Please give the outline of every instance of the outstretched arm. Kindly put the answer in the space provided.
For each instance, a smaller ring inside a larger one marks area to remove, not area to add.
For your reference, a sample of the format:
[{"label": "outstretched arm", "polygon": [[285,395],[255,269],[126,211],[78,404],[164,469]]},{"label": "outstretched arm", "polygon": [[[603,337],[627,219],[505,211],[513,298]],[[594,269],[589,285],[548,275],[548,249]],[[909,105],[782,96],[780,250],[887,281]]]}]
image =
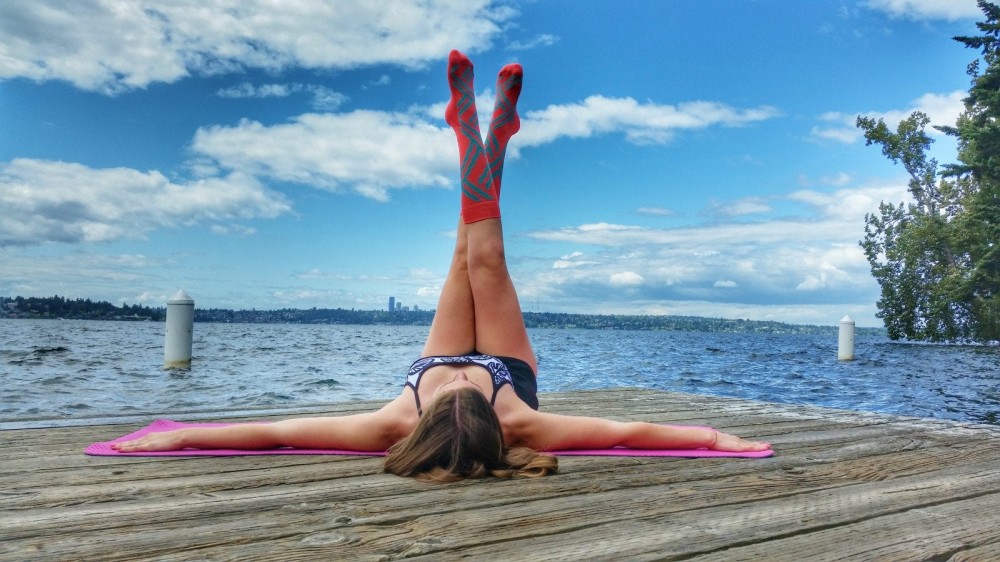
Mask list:
[{"label": "outstretched arm", "polygon": [[173,451],[187,448],[260,450],[284,447],[322,449],[342,449],[360,451],[383,451],[405,435],[403,428],[384,410],[373,412],[336,417],[321,417],[290,419],[272,423],[256,423],[204,428],[186,428],[167,432],[151,433],[138,439],[111,445],[116,450],[122,452]]},{"label": "outstretched arm", "polygon": [[767,450],[771,448],[769,443],[747,441],[735,436],[709,429],[671,426],[642,422],[622,422],[592,417],[572,416],[531,412],[516,427],[517,434],[524,445],[540,450],[602,449],[619,446],[641,449],[693,449],[704,448],[721,451],[739,452]]}]

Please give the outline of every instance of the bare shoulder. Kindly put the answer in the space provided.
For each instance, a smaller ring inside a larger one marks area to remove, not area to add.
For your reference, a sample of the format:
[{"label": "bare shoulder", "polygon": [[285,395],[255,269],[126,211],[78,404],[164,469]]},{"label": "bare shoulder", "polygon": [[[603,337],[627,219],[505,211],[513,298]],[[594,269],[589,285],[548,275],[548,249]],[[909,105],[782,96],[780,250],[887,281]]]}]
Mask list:
[{"label": "bare shoulder", "polygon": [[516,411],[503,425],[505,440],[511,446],[521,445],[540,450],[599,447],[606,443],[617,439],[623,424],[619,422],[600,418],[557,414],[534,411],[527,407],[526,411]]},{"label": "bare shoulder", "polygon": [[543,449],[548,437],[574,422],[573,417],[536,411],[522,403],[523,407],[512,408],[499,415],[504,434],[505,442],[510,446],[525,446],[537,449]]},{"label": "bare shoulder", "polygon": [[512,400],[498,400],[494,408],[501,423],[505,443],[509,446],[528,446],[527,442],[538,413],[516,397]]},{"label": "bare shoulder", "polygon": [[419,421],[415,405],[411,397],[402,394],[371,414],[386,431],[398,439],[402,439],[411,433]]}]

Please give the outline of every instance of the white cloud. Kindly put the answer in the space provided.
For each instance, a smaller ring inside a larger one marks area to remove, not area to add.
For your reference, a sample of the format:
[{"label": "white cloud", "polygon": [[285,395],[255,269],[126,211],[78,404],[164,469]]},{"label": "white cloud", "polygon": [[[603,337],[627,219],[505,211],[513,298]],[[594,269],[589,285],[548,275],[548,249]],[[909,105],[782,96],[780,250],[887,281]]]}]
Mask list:
[{"label": "white cloud", "polygon": [[677,215],[675,212],[667,208],[657,207],[643,207],[636,209],[635,213],[642,215],[656,216],[663,217],[669,217]]},{"label": "white cloud", "polygon": [[176,272],[177,267],[167,259],[152,257],[140,254],[107,254],[93,253],[98,248],[77,246],[66,253],[54,253],[37,248],[0,246],[0,262],[3,272],[0,276],[0,295],[51,295],[56,294],[69,298],[90,298],[106,300],[116,303],[124,302],[163,305],[169,295],[165,293],[151,293],[140,289],[154,285],[171,285],[162,281],[157,272],[167,267]]},{"label": "white cloud", "polygon": [[[907,187],[903,183],[843,188],[831,193],[803,190],[773,197],[786,211],[780,219],[706,223],[676,228],[648,228],[619,224],[598,223],[528,233],[531,239],[581,248],[560,261],[558,267],[519,274],[519,288],[527,301],[537,299],[570,304],[576,301],[598,303],[612,313],[632,309],[639,313],[685,313],[691,303],[699,303],[696,314],[769,319],[761,315],[763,310],[798,309],[796,321],[818,322],[820,314],[832,314],[834,321],[845,313],[865,316],[867,325],[874,325],[873,306],[879,292],[858,242],[864,235],[864,213],[877,211],[879,201],[908,201]],[[572,267],[586,253],[587,267]],[[628,286],[627,298],[613,289]],[[839,310],[832,310],[832,303],[839,303]],[[813,316],[803,312],[812,306]]]},{"label": "white cloud", "polygon": [[113,94],[162,82],[171,83],[190,75],[209,75],[251,68],[273,71],[290,67],[345,69],[378,64],[392,64],[415,68],[440,59],[452,48],[475,51],[487,48],[515,12],[510,8],[494,6],[487,0],[429,0],[422,2],[395,2],[391,0],[372,0],[364,2],[316,2],[309,0],[192,0],[119,2],[111,0],[36,0],[29,2],[0,2],[0,79],[20,77],[35,80],[66,80],[81,89]]},{"label": "white cloud", "polygon": [[289,84],[263,84],[259,86],[255,86],[246,81],[239,84],[228,88],[220,89],[217,93],[218,97],[229,98],[267,98],[274,97],[281,98],[302,91],[304,85],[295,83]]},{"label": "white cloud", "polygon": [[631,98],[609,98],[602,96],[589,96],[582,102],[563,105],[551,105],[544,109],[526,112],[522,117],[522,132],[511,141],[511,149],[547,144],[564,137],[583,138],[619,132],[624,133],[628,141],[637,144],[657,144],[669,142],[677,131],[699,129],[715,126],[741,126],[777,117],[781,114],[777,109],[767,106],[749,109],[740,109],[716,102],[700,101],[686,102],[676,105],[664,105],[651,102],[641,103]]},{"label": "white cloud", "polygon": [[867,5],[871,8],[883,11],[895,17],[903,17],[915,20],[934,19],[956,20],[960,19],[981,17],[982,13],[978,8],[975,0],[868,0]]},{"label": "white cloud", "polygon": [[641,285],[644,281],[642,276],[632,271],[628,271],[624,272],[619,272],[611,275],[609,281],[612,286],[630,286]]},{"label": "white cloud", "polygon": [[824,176],[820,178],[820,182],[826,185],[841,187],[850,183],[852,180],[851,175],[841,172],[833,176]]},{"label": "white cloud", "polygon": [[[720,246],[764,243],[775,244],[805,240],[825,240],[832,236],[837,239],[843,238],[843,233],[835,231],[842,226],[840,221],[813,222],[812,217],[784,218],[768,222],[732,222],[695,227],[688,227],[669,229],[656,229],[614,224],[615,228],[593,229],[593,224],[532,233],[533,238],[550,241],[572,242],[603,247],[624,247],[646,244],[691,248],[692,254],[696,251],[706,256],[721,252]],[[838,213],[845,215],[854,208],[841,210],[834,204],[831,208],[822,210],[832,216]],[[874,203],[868,210],[877,210],[878,202],[862,195],[860,199]],[[853,226],[853,230],[858,231],[858,224],[863,224],[863,212],[859,220]],[[807,234],[804,239],[801,234],[804,230]]]},{"label": "white cloud", "polygon": [[283,196],[265,189],[256,179],[240,173],[183,183],[174,183],[158,171],[142,172],[124,168],[94,169],[78,164],[30,159],[16,159],[0,165],[0,208],[4,209],[0,229],[0,245],[31,245],[49,241],[76,242],[96,242],[142,237],[145,232],[158,228],[197,224],[210,221],[276,217],[291,210]]},{"label": "white cloud", "polygon": [[390,85],[392,81],[391,77],[387,74],[383,74],[376,80],[372,81],[365,85],[365,89],[372,87],[382,87]]},{"label": "white cloud", "polygon": [[813,127],[810,132],[810,135],[817,139],[837,141],[846,144],[850,144],[856,142],[862,138],[862,134],[858,128],[849,125],[853,125],[856,116],[852,116],[840,115],[836,121],[841,122],[841,126]]},{"label": "white cloud", "polygon": [[564,256],[554,262],[552,266],[555,269],[561,269],[586,266],[595,264],[596,262],[587,259],[582,252],[575,252]]},{"label": "white cloud", "polygon": [[409,268],[406,274],[409,279],[414,280],[426,281],[430,280],[442,282],[445,280],[442,277],[430,269],[422,267],[415,268]]},{"label": "white cloud", "polygon": [[515,41],[509,44],[507,48],[514,51],[524,50],[528,50],[540,47],[545,47],[550,46],[558,42],[558,37],[551,34],[540,34],[532,38],[524,41]]},{"label": "white cloud", "polygon": [[910,201],[911,197],[904,185],[889,184],[885,185],[874,185],[851,189],[842,189],[832,193],[821,192],[809,190],[800,190],[785,195],[788,200],[803,203],[813,208],[822,216],[842,220],[846,222],[857,221],[863,222],[865,213],[877,211],[879,202],[884,201],[897,203],[903,201]]},{"label": "white cloud", "polygon": [[191,148],[220,168],[243,171],[253,175],[284,182],[292,182],[333,191],[351,191],[379,201],[389,200],[389,190],[418,187],[448,187],[454,182],[454,141],[451,130],[427,123],[410,115],[369,111],[357,111],[343,114],[306,114],[298,116],[291,123],[267,126],[249,120],[232,127],[218,126],[198,129]]},{"label": "white cloud", "polygon": [[600,223],[595,223],[582,225],[578,228],[582,231],[593,233],[616,232],[635,230],[639,230],[641,228],[631,226],[614,224],[602,222]]},{"label": "white cloud", "polygon": [[332,111],[338,108],[349,99],[346,95],[322,86],[308,86],[307,91],[313,96],[311,104],[312,108],[318,111]]},{"label": "white cloud", "polygon": [[247,82],[243,82],[232,87],[221,89],[216,93],[219,97],[235,99],[252,98],[283,98],[299,93],[307,93],[313,95],[312,107],[317,110],[330,111],[335,110],[348,100],[348,96],[330,89],[323,86],[307,85],[298,83],[280,84],[264,84],[256,86]]},{"label": "white cloud", "polygon": [[[847,112],[827,112],[818,118],[825,124],[814,126],[809,133],[814,139],[831,140],[847,144],[863,140],[863,133],[856,125],[858,114],[875,119],[883,119],[889,127],[894,129],[899,123],[917,110],[928,115],[931,125],[942,125],[953,126],[964,109],[963,99],[968,96],[966,91],[955,91],[948,94],[925,94],[913,101],[911,108],[903,110],[891,110],[883,112],[868,111],[855,113]],[[926,131],[933,136],[944,136],[937,130],[930,126]]]},{"label": "white cloud", "polygon": [[424,286],[417,288],[415,294],[419,297],[425,299],[435,299],[439,296],[442,289],[442,285],[433,285],[429,286]]},{"label": "white cloud", "polygon": [[772,208],[759,197],[748,197],[722,203],[714,200],[711,205],[711,212],[718,215],[732,217],[766,213],[772,211]]},{"label": "white cloud", "polygon": [[225,225],[218,224],[210,226],[210,230],[214,233],[223,236],[236,236],[245,237],[254,235],[258,231],[254,228],[238,224],[229,224]]}]

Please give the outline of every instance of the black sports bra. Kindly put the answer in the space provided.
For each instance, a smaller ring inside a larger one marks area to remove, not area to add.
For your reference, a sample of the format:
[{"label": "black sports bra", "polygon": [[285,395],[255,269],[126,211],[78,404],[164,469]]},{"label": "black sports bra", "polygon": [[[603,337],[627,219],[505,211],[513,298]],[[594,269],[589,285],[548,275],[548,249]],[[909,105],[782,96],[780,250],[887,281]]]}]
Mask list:
[{"label": "black sports bra", "polygon": [[488,355],[467,355],[463,356],[432,356],[419,359],[412,364],[406,377],[405,385],[413,389],[418,415],[423,415],[418,392],[418,387],[423,374],[430,368],[441,365],[475,365],[485,368],[491,375],[493,391],[490,401],[491,405],[494,404],[498,391],[504,386],[509,384],[513,387],[513,379],[506,365],[496,357]]}]

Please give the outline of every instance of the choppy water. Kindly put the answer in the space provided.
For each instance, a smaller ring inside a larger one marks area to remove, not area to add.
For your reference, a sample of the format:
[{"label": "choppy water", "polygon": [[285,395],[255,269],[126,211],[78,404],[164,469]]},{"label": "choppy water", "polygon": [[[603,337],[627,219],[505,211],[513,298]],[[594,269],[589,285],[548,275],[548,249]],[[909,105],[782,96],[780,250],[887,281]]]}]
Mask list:
[{"label": "choppy water", "polygon": [[[390,399],[400,391],[405,370],[421,351],[427,327],[248,324],[195,324],[193,368],[189,371],[163,371],[163,323],[37,320],[0,320],[0,428],[77,423],[103,417],[228,409],[254,410],[366,399]],[[629,386],[987,423],[1000,423],[1000,349],[958,346],[937,346],[896,343],[880,337],[858,337],[855,362],[837,362],[836,336],[735,334],[552,329],[530,331],[539,359],[539,390],[544,392]]]}]

